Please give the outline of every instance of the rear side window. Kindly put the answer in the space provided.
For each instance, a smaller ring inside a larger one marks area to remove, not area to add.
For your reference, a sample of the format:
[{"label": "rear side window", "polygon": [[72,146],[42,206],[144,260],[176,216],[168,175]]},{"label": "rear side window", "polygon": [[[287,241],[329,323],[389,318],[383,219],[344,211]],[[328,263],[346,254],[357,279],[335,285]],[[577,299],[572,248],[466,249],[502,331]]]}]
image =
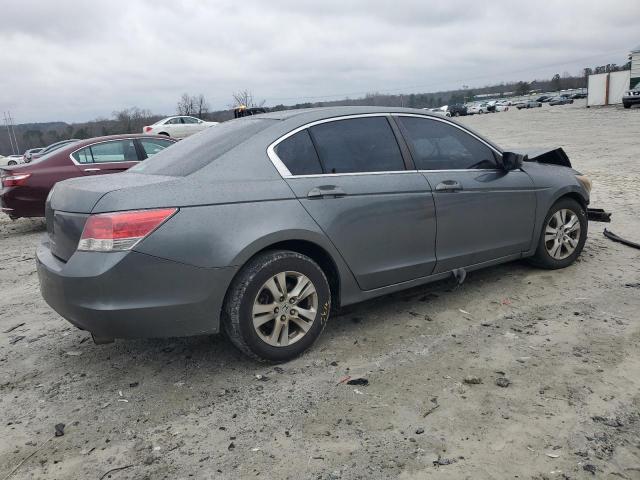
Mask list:
[{"label": "rear side window", "polygon": [[493,169],[498,168],[493,151],[486,145],[469,134],[454,126],[444,122],[423,118],[400,116],[399,120],[410,144],[416,167],[421,170],[479,169]]},{"label": "rear side window", "polygon": [[307,130],[303,130],[283,140],[277,145],[275,150],[277,155],[293,175],[299,175],[322,174],[322,169],[316,151],[309,134]]},{"label": "rear side window", "polygon": [[91,153],[91,149],[90,147],[86,147],[74,153],[73,154],[74,159],[79,163],[84,164],[93,162],[93,158]]},{"label": "rear side window", "polygon": [[309,129],[324,169],[324,173],[349,173],[405,170],[403,159],[393,132],[386,117],[369,117],[332,121],[314,126]]},{"label": "rear side window", "polygon": [[139,139],[140,142],[147,157],[150,157],[158,153],[174,143],[169,140],[159,139]]}]

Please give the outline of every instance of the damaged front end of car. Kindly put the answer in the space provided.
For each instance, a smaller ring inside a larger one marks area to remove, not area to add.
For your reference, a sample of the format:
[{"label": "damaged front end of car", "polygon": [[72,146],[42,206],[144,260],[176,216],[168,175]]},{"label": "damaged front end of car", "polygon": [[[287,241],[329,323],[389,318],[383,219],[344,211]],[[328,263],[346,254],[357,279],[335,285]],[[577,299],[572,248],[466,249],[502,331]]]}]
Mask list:
[{"label": "damaged front end of car", "polygon": [[[515,149],[508,150],[523,155],[525,162],[535,162],[543,164],[557,165],[572,168],[572,165],[564,149],[560,147],[533,147],[535,148]],[[599,208],[587,208],[587,217],[589,221],[611,223],[611,213]],[[592,184],[588,177],[576,171],[576,178],[586,190],[590,193]]]}]

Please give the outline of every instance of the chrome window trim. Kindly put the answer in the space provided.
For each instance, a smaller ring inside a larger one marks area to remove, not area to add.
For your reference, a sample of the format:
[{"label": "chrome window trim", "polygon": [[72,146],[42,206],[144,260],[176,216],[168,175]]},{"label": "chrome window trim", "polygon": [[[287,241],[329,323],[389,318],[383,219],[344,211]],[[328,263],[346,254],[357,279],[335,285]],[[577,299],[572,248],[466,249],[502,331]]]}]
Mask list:
[{"label": "chrome window trim", "polygon": [[420,118],[442,122],[459,129],[482,143],[501,156],[503,155],[500,151],[480,137],[469,131],[463,127],[445,119],[434,116],[409,113],[382,112],[380,113],[356,114],[339,116],[313,121],[298,127],[275,140],[267,148],[267,155],[274,166],[282,177],[286,179],[297,178],[335,177],[342,176],[378,175],[383,174],[443,172],[454,172],[469,171],[473,172],[490,171],[502,171],[499,169],[469,169],[411,170],[389,171],[359,172],[337,173],[327,173],[300,175],[293,175],[275,152],[277,145],[283,141],[301,131],[320,124],[350,119],[373,117],[396,117],[403,116]]},{"label": "chrome window trim", "polygon": [[[131,140],[135,142],[139,137],[131,137],[129,138],[125,138],[106,140],[100,141],[85,145],[75,150],[69,154],[69,158],[75,165],[80,166],[100,164],[113,164],[126,163],[130,163],[133,161],[127,161],[105,162],[101,162],[81,163],[76,161],[73,155],[79,151],[92,146],[100,144],[118,141],[122,141]],[[139,159],[134,162],[141,162]],[[136,153],[137,155],[137,148]]]}]

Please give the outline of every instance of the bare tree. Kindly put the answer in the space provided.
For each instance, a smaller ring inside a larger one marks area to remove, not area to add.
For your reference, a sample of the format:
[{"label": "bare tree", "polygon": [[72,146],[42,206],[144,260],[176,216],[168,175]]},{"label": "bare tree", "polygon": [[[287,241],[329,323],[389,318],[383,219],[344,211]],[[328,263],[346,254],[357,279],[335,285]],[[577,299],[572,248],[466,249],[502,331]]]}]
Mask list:
[{"label": "bare tree", "polygon": [[201,118],[209,112],[209,106],[203,94],[195,95],[190,95],[187,93],[183,93],[178,102],[177,107],[177,111],[178,115],[193,115]]},{"label": "bare tree", "polygon": [[265,103],[265,99],[259,102],[255,102],[254,99],[253,94],[246,89],[236,93],[233,93],[233,97],[235,105],[233,106],[239,106],[243,105],[248,108],[257,107],[262,107]]},{"label": "bare tree", "polygon": [[195,109],[194,100],[196,98],[191,96],[187,93],[183,93],[177,105],[177,113],[180,115],[190,115],[194,114],[194,107]]},{"label": "bare tree", "polygon": [[113,116],[117,124],[117,130],[121,133],[139,133],[144,125],[148,125],[150,120],[154,120],[154,115],[149,110],[132,107],[118,111],[114,111]]},{"label": "bare tree", "polygon": [[199,94],[197,97],[193,97],[194,102],[194,113],[197,117],[202,119],[204,115],[208,114],[209,110],[209,106],[203,94]]}]

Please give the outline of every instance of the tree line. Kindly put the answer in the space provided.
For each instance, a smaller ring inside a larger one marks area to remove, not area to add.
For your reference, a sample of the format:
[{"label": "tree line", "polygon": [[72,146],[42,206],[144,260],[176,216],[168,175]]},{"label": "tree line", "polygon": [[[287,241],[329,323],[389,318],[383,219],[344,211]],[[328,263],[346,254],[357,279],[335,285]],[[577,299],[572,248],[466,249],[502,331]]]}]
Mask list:
[{"label": "tree line", "polygon": [[[266,108],[271,111],[329,106],[398,106],[414,108],[433,108],[448,104],[465,103],[473,100],[479,95],[491,95],[497,97],[516,95],[526,95],[532,92],[583,88],[587,87],[587,76],[596,73],[605,73],[630,69],[630,62],[621,66],[613,64],[584,68],[581,76],[573,76],[566,72],[562,74],[558,73],[549,79],[500,83],[483,87],[470,89],[465,87],[453,90],[425,93],[397,94],[393,95],[375,92],[369,93],[360,98],[318,102],[304,102],[291,105],[281,104]],[[154,123],[168,115],[161,115],[136,106],[113,112],[110,118],[98,118],[92,121],[69,124],[62,122],[23,124],[16,125],[15,130],[21,152],[28,149],[47,145],[64,139],[75,138],[81,139],[116,134],[141,133],[144,126]],[[232,94],[232,102],[227,110],[212,111],[203,93],[195,95],[183,93],[176,104],[175,114],[195,116],[204,120],[223,122],[233,118],[233,107],[240,105],[251,107],[263,107],[266,102],[255,99],[253,93],[246,89]],[[3,126],[0,130],[0,154],[8,155],[12,153],[6,129]]]}]

